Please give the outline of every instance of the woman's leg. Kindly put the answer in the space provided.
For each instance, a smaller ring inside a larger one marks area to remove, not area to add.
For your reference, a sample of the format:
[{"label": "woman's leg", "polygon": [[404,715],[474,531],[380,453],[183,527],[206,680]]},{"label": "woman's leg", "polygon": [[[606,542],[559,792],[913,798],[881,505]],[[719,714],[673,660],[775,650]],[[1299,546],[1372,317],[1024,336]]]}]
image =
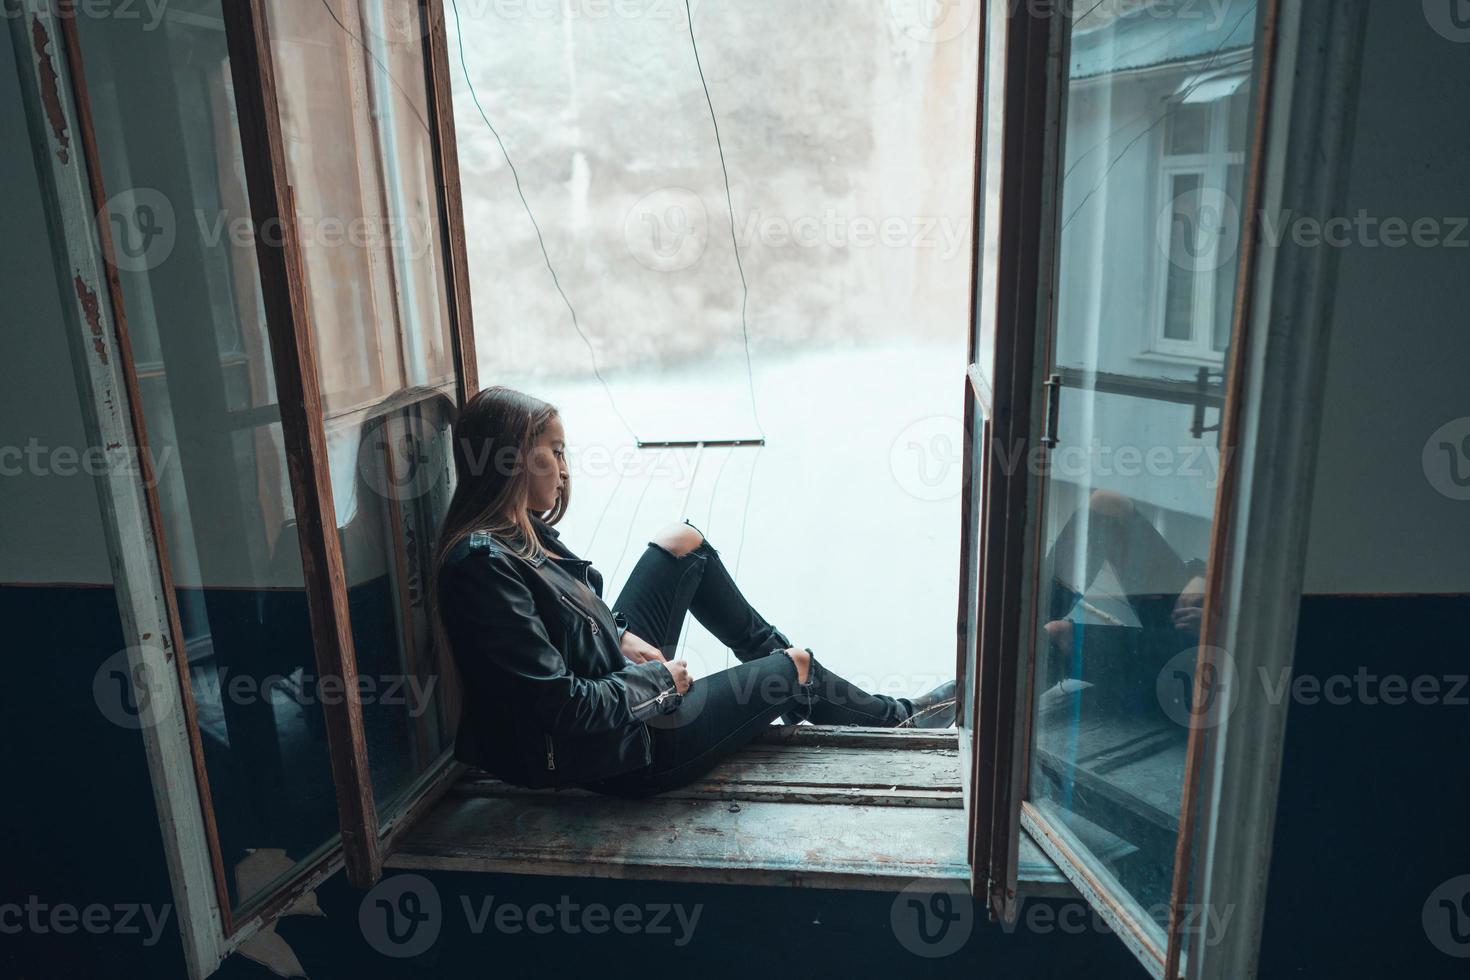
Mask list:
[{"label": "woman's leg", "polygon": [[741,594],[719,557],[719,553],[688,521],[666,530],[649,542],[612,608],[626,616],[629,631],[662,650],[667,658],[673,655],[683,626],[685,613],[690,611],[724,645],[730,648],[743,663],[792,645],[787,637],[763,618]]},{"label": "woman's leg", "polygon": [[809,698],[809,686],[798,683],[798,669],[791,657],[782,652],[697,679],[676,711],[649,720],[652,739],[652,763],[647,767],[590,784],[585,787],[606,794],[629,797],[645,797],[682,786],[702,776],[752,740],[784,710]]},{"label": "woman's leg", "polygon": [[[687,520],[683,530],[670,529],[650,543],[617,600],[616,609],[626,615],[630,631],[657,646],[668,658],[673,655],[687,609],[745,664],[794,646],[785,634],[765,620],[739,590],[716,548]],[[913,713],[910,700],[870,694],[813,661],[812,703],[799,710],[791,706],[784,720],[791,723],[807,718],[814,724],[890,727],[900,724]]]}]

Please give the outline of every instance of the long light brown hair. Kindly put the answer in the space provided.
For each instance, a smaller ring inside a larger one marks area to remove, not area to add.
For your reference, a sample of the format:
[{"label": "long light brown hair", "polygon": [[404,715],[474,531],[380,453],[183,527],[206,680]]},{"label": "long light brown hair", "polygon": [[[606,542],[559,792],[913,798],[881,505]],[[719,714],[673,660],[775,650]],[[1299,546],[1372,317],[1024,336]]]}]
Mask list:
[{"label": "long light brown hair", "polygon": [[[447,557],[459,543],[476,531],[486,531],[500,537],[517,555],[536,561],[546,555],[528,511],[532,470],[531,451],[549,424],[560,413],[553,405],[516,390],[497,385],[477,392],[465,405],[453,426],[452,443],[457,482],[437,541],[430,587],[436,630],[447,649],[439,598],[439,577]],[[533,515],[550,525],[558,523],[569,507],[571,488],[567,482],[554,509]]]}]

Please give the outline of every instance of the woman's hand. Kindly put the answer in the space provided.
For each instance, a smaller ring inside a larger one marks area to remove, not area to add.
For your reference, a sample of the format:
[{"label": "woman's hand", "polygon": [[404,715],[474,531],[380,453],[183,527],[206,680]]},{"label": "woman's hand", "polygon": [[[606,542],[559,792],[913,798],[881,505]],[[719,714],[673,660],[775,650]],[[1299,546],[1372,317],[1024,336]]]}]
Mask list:
[{"label": "woman's hand", "polygon": [[1173,624],[1176,629],[1197,637],[1202,630],[1206,582],[1202,576],[1195,576],[1188,583],[1177,599],[1172,615]]},{"label": "woman's hand", "polygon": [[620,643],[621,651],[627,660],[635,664],[655,660],[662,661],[666,659],[661,652],[646,641],[629,631],[624,631]]},{"label": "woman's hand", "polygon": [[677,692],[682,695],[687,693],[691,686],[693,679],[689,671],[687,662],[682,660],[667,662],[666,666],[672,675],[676,685]]}]

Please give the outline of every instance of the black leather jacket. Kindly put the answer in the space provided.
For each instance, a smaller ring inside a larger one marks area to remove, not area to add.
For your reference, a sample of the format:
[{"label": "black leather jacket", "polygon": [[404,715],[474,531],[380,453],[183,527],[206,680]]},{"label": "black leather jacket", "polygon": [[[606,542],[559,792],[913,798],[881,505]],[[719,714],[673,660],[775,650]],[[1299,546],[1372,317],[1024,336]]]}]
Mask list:
[{"label": "black leather jacket", "polygon": [[634,665],[621,654],[620,641],[624,626],[601,599],[602,575],[564,546],[554,528],[533,517],[549,556],[533,562],[517,556],[501,539],[478,531],[454,548],[442,567],[438,586],[442,617],[464,686],[463,707],[456,742],[455,758],[517,784],[536,787],[574,785],[646,766],[651,762],[651,742],[645,719],[677,709],[682,699],[667,667],[657,660]]}]

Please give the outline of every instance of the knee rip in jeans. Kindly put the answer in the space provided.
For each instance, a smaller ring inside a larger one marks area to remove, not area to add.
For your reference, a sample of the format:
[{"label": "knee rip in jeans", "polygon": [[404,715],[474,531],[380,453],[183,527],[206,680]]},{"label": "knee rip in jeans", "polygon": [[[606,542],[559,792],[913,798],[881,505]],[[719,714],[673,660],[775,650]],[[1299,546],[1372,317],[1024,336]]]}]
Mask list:
[{"label": "knee rip in jeans", "polygon": [[[679,525],[672,525],[658,536],[662,539],[675,539],[666,544],[663,540],[649,540],[648,544],[658,548],[675,559],[682,559],[694,555],[717,555],[718,551],[711,546],[703,533],[686,519]],[[684,531],[686,527],[691,530],[699,542],[681,551],[675,549],[680,545],[687,545],[691,535]]]}]

